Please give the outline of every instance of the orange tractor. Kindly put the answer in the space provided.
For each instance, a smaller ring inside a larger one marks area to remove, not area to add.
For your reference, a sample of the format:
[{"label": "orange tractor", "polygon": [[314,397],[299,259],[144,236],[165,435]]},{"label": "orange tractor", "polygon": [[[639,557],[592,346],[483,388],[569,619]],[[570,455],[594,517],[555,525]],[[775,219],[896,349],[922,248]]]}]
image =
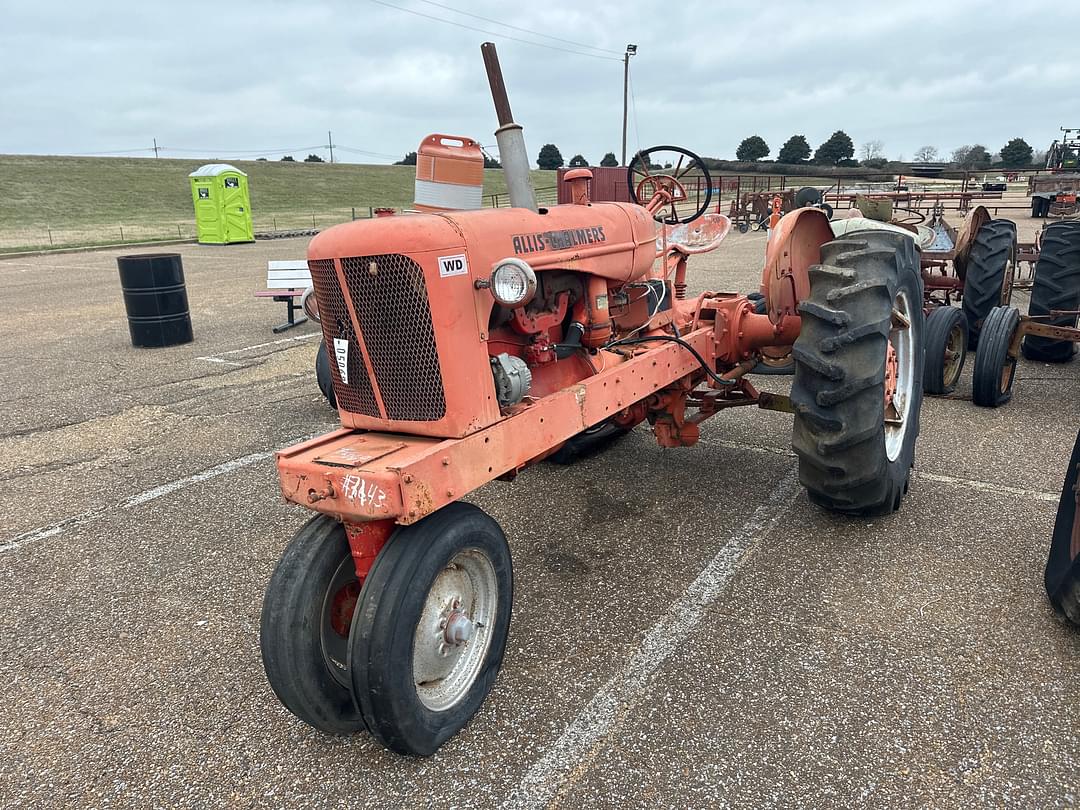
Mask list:
[{"label": "orange tractor", "polygon": [[[661,448],[692,447],[702,422],[724,408],[754,406],[791,412],[801,481],[814,503],[844,515],[879,515],[895,511],[908,488],[922,398],[924,316],[918,254],[912,239],[884,231],[833,237],[825,213],[808,207],[781,219],[768,245],[760,292],[752,296],[716,291],[687,295],[687,257],[717,246],[730,224],[725,216],[680,213],[688,196],[680,177],[690,167],[712,183],[695,155],[679,149],[673,168],[653,171],[632,186],[639,204],[590,202],[588,169],[567,173],[574,203],[536,210],[519,177],[508,177],[515,208],[387,217],[339,225],[313,238],[308,255],[342,428],[277,453],[283,497],[317,513],[288,544],[268,586],[262,615],[261,646],[269,682],[286,707],[313,727],[338,735],[365,729],[395,752],[430,755],[474,715],[491,688],[503,658],[511,612],[512,569],[508,542],[496,521],[461,498],[494,479],[508,480],[591,430],[649,425]],[[790,397],[759,392],[746,376],[766,348],[792,346],[796,370]],[[521,127],[513,123],[495,75],[501,157],[510,172]]]}]

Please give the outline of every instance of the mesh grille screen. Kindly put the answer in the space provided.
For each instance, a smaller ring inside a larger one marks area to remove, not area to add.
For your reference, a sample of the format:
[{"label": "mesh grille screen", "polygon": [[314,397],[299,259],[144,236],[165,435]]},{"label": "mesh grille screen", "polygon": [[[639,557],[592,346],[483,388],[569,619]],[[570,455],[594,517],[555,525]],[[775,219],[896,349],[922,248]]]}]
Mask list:
[{"label": "mesh grille screen", "polygon": [[[335,393],[339,407],[347,411],[374,417],[380,416],[375,397],[335,271],[333,260],[311,260],[309,265],[323,332]],[[347,365],[349,384],[342,383],[335,356],[333,338],[346,338],[349,342]]]},{"label": "mesh grille screen", "polygon": [[341,264],[378,385],[389,420],[434,421],[445,416],[445,398],[424,275],[420,266],[408,257],[396,254],[342,258]]}]

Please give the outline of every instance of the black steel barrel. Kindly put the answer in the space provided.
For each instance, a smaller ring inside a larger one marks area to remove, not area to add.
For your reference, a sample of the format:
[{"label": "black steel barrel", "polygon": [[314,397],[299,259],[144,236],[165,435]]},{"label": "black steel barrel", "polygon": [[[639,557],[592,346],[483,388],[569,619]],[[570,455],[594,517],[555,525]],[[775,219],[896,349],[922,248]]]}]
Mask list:
[{"label": "black steel barrel", "polygon": [[117,258],[132,344],[141,347],[162,347],[192,342],[193,336],[181,258],[178,253],[121,256]]}]

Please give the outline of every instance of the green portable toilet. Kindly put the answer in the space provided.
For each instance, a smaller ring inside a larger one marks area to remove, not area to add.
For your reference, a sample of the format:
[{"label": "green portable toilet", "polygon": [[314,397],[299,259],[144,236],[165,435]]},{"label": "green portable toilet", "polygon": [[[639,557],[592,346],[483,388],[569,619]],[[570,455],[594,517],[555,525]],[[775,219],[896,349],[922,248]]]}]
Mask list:
[{"label": "green portable toilet", "polygon": [[198,242],[202,244],[224,244],[254,241],[253,227],[247,175],[233,166],[221,163],[204,165],[189,175],[195,214]]}]

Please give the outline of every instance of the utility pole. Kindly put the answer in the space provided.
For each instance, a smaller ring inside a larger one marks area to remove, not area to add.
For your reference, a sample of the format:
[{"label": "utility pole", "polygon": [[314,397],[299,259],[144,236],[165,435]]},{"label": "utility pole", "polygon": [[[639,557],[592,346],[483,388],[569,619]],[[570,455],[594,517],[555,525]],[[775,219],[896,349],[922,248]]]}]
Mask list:
[{"label": "utility pole", "polygon": [[626,155],[627,112],[628,102],[628,82],[629,60],[631,55],[636,54],[637,46],[633,44],[627,44],[624,56],[623,118],[622,123],[622,155],[621,166],[627,166]]},{"label": "utility pole", "polygon": [[332,136],[332,132],[328,130],[328,139],[329,147],[330,163],[332,164],[334,163],[333,148]]},{"label": "utility pole", "polygon": [[155,155],[156,160],[159,156],[158,151],[159,153],[159,148],[157,144],[156,137],[153,139],[154,147],[153,145],[153,150],[155,154]]}]

